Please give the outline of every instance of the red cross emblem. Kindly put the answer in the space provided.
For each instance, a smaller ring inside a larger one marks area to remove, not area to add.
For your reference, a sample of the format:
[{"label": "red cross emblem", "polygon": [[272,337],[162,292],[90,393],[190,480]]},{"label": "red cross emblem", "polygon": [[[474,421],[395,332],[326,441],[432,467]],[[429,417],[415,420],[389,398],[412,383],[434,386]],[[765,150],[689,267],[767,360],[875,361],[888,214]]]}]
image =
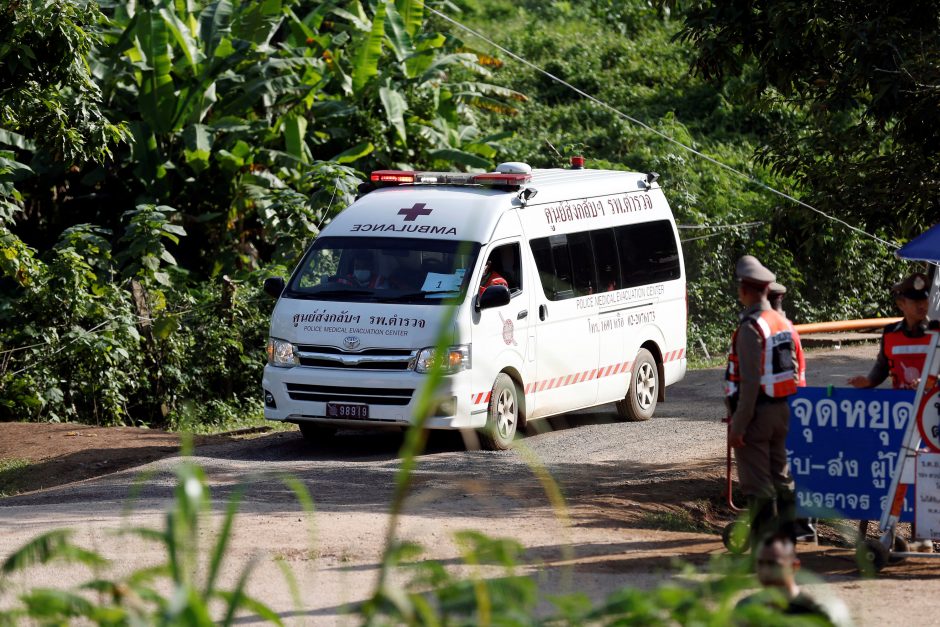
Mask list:
[{"label": "red cross emblem", "polygon": [[410,208],[401,208],[397,214],[405,216],[404,221],[415,221],[418,216],[425,215],[429,215],[432,211],[432,209],[426,209],[424,203],[416,203]]}]

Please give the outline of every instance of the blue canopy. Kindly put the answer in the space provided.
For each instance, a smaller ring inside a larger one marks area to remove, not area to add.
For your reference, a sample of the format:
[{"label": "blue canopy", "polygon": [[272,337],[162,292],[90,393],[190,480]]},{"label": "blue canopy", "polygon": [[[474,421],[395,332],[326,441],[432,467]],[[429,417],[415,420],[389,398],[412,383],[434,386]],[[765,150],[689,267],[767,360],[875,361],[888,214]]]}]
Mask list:
[{"label": "blue canopy", "polygon": [[937,224],[922,234],[910,241],[896,252],[899,257],[910,260],[940,263],[940,224]]}]

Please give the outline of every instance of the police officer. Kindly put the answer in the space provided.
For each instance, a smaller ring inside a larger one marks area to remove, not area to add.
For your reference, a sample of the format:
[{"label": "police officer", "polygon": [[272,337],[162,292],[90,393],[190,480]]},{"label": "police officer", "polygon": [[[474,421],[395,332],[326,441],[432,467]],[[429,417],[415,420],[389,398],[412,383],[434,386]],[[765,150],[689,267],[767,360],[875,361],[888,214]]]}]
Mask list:
[{"label": "police officer", "polygon": [[[930,337],[926,334],[928,308],[929,282],[924,274],[914,273],[892,287],[891,292],[895,299],[895,304],[904,316],[902,320],[884,329],[876,362],[868,374],[851,377],[847,382],[855,388],[870,388],[878,386],[890,375],[893,389],[917,389],[926,358]],[[909,548],[916,551],[933,552],[933,543],[929,540],[912,540]],[[863,538],[867,535],[868,521],[863,519],[859,524],[859,535]]]},{"label": "police officer", "polygon": [[785,526],[792,530],[795,513],[794,484],[789,472],[785,443],[789,424],[788,397],[796,392],[796,385],[792,335],[786,320],[771,308],[767,298],[769,285],[776,277],[754,257],[747,255],[737,261],[738,298],[744,308],[740,315],[740,322],[733,335],[726,374],[726,390],[728,406],[731,411],[729,445],[735,449],[740,487],[748,501],[752,546],[764,536]]},{"label": "police officer", "polygon": [[914,273],[892,287],[892,292],[896,305],[903,315],[903,320],[886,327],[883,332],[879,353],[875,364],[866,376],[856,376],[849,379],[848,383],[857,388],[869,388],[878,386],[890,375],[894,389],[916,389],[922,372],[930,339],[926,333],[927,323],[929,282],[924,274]]},{"label": "police officer", "polygon": [[800,337],[793,324],[787,317],[785,311],[783,310],[782,303],[787,291],[786,287],[775,281],[769,284],[768,299],[772,308],[786,320],[790,328],[794,346],[794,357],[796,361],[796,378],[798,387],[806,387],[806,363]]}]

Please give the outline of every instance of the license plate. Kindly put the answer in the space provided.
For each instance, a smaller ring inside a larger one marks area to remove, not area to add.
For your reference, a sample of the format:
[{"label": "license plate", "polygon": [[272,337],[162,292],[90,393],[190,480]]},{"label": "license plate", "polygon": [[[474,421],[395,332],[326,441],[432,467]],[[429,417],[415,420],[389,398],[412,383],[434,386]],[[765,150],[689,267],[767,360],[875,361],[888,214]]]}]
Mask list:
[{"label": "license plate", "polygon": [[328,402],[326,406],[326,413],[328,417],[342,418],[347,419],[369,419],[369,406],[362,404],[356,404]]}]

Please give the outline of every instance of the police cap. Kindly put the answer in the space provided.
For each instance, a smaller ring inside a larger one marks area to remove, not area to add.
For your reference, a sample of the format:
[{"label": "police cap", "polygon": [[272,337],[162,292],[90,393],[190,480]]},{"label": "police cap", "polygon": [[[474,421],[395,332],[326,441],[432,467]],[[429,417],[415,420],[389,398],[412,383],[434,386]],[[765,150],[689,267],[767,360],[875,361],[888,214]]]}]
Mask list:
[{"label": "police cap", "polygon": [[741,281],[746,282],[761,287],[765,287],[769,284],[775,281],[775,275],[765,267],[753,256],[749,255],[745,255],[738,260],[736,266],[736,277]]},{"label": "police cap", "polygon": [[780,295],[786,295],[787,291],[786,287],[779,283],[775,281],[769,284],[769,294],[773,296]]},{"label": "police cap", "polygon": [[892,294],[896,297],[903,297],[914,300],[923,300],[928,298],[929,284],[927,277],[921,273],[914,273],[892,287]]}]

